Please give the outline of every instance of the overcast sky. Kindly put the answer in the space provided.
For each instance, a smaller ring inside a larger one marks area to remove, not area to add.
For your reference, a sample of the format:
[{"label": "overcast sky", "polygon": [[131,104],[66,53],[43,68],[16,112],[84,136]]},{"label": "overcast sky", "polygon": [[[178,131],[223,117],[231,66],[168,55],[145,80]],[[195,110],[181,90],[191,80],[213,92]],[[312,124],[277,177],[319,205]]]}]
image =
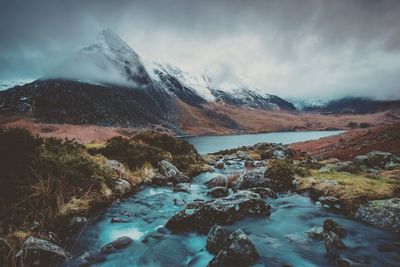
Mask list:
[{"label": "overcast sky", "polygon": [[252,85],[266,92],[289,98],[314,98],[327,99],[351,95],[368,96],[387,99],[400,98],[400,1],[361,0],[357,1],[303,0],[250,1],[238,0],[145,0],[139,1],[71,0],[67,1],[51,0],[14,0],[10,1],[0,0],[0,80],[31,79],[38,78],[83,47],[94,42],[99,31],[105,28],[112,29],[131,45],[143,58],[170,62],[190,72],[198,73],[209,70],[223,77],[239,76]]}]

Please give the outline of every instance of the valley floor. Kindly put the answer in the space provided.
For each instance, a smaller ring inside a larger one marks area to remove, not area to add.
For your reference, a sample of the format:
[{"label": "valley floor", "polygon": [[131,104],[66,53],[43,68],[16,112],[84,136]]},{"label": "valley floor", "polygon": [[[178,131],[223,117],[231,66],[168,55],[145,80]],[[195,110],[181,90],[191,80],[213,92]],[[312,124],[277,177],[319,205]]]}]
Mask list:
[{"label": "valley floor", "polygon": [[[300,113],[277,111],[269,111],[257,109],[232,107],[227,105],[207,105],[200,107],[196,107],[190,106],[182,102],[178,102],[179,108],[178,121],[183,132],[189,135],[219,135],[274,132],[279,131],[301,131],[324,130],[355,130],[354,133],[363,132],[361,128],[400,123],[400,110],[391,110],[374,114],[352,115],[342,115],[311,113]],[[0,127],[23,127],[28,129],[32,132],[40,135],[44,137],[53,137],[75,139],[83,143],[96,142],[103,142],[114,136],[120,135],[128,137],[136,133],[148,129],[171,134],[177,134],[166,128],[158,125],[149,126],[146,129],[140,128],[115,127],[92,125],[52,124],[39,122],[30,117],[17,117],[19,116],[8,117],[4,115],[0,115]]]}]

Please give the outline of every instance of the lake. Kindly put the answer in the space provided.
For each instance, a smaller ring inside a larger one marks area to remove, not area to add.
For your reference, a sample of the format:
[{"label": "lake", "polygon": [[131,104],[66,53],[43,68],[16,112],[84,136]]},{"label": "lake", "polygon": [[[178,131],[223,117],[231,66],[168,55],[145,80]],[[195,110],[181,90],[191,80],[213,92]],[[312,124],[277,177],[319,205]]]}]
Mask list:
[{"label": "lake", "polygon": [[306,131],[302,132],[277,132],[257,134],[232,135],[218,136],[207,136],[185,137],[181,138],[185,140],[194,145],[200,154],[206,154],[215,152],[226,149],[234,148],[242,146],[247,146],[262,142],[278,143],[287,144],[311,140],[318,139],[324,137],[335,135],[342,133],[344,131]]}]

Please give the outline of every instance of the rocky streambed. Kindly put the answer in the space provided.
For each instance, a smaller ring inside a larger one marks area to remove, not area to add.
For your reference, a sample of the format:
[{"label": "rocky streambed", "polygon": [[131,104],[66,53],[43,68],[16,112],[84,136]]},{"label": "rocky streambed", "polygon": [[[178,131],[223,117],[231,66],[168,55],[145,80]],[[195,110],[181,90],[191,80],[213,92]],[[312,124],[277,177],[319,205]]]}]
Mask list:
[{"label": "rocky streambed", "polygon": [[[397,266],[400,261],[399,244],[399,237],[391,231],[380,229],[345,215],[338,209],[333,208],[336,204],[329,205],[329,197],[318,201],[312,200],[307,194],[287,193],[287,184],[269,179],[264,176],[266,165],[264,160],[250,160],[248,155],[239,151],[232,156],[209,158],[209,164],[215,165],[215,171],[199,174],[190,181],[165,161],[160,168],[164,174],[154,178],[152,185],[143,186],[136,194],[122,201],[115,203],[104,212],[89,219],[84,228],[74,236],[74,244],[71,250],[73,259],[64,263],[64,266],[270,266]],[[285,157],[289,151],[275,149],[265,152],[264,157]]]}]

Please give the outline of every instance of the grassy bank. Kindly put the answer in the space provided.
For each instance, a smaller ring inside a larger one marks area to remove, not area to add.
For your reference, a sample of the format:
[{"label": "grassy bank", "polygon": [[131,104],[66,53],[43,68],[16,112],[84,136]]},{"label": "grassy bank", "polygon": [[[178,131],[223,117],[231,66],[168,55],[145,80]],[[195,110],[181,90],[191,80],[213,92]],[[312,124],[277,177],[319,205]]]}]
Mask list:
[{"label": "grassy bank", "polygon": [[322,195],[333,196],[341,200],[344,209],[351,214],[354,214],[358,207],[370,200],[385,199],[393,197],[399,194],[400,175],[400,170],[385,171],[376,176],[370,176],[365,173],[358,173],[354,174],[346,172],[340,172],[334,171],[326,173],[322,173],[317,170],[311,170],[309,175],[303,178],[299,178],[300,185],[298,189],[300,192],[309,191]]},{"label": "grassy bank", "polygon": [[[205,169],[202,160],[193,146],[183,141],[167,135],[151,132],[146,132],[136,135],[129,139],[121,137],[115,137],[102,144],[83,145],[73,140],[37,137],[24,129],[0,129],[0,203],[1,207],[0,212],[0,266],[9,266],[15,264],[13,257],[21,244],[28,236],[35,236],[40,238],[44,232],[52,231],[63,238],[66,221],[74,215],[86,216],[100,207],[104,207],[121,196],[115,188],[117,179],[126,179],[132,187],[151,179],[157,171],[158,162],[166,158],[188,175],[193,175]],[[116,160],[120,163],[115,168],[115,162],[109,160]]]}]

